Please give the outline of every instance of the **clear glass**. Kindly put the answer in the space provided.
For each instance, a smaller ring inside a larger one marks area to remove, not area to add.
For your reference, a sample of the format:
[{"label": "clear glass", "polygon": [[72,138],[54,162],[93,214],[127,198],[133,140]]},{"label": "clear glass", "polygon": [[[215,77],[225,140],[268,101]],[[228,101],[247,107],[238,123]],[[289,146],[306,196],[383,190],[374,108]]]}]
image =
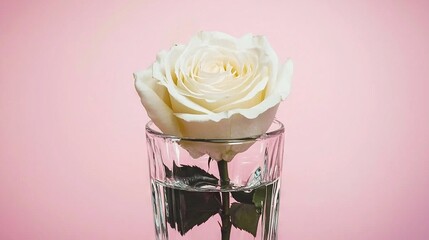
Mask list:
[{"label": "clear glass", "polygon": [[[274,240],[278,239],[277,233],[281,176],[284,144],[284,128],[281,122],[274,120],[269,130],[263,135],[237,139],[199,139],[183,138],[162,134],[151,121],[146,128],[155,228],[157,240],[245,240],[249,239]],[[225,156],[228,161],[218,159]]]}]

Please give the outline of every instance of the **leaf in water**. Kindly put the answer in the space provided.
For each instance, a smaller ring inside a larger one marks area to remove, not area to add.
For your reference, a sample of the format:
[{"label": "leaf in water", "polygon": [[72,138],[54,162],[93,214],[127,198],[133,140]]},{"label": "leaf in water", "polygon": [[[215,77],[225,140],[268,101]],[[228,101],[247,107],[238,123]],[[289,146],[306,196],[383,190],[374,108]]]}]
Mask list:
[{"label": "leaf in water", "polygon": [[238,191],[232,192],[232,196],[237,202],[249,204],[253,204],[253,196],[255,191],[254,190],[249,192],[243,191]]},{"label": "leaf in water", "polygon": [[233,226],[237,228],[245,231],[250,233],[251,234],[255,237],[256,237],[257,229],[260,216],[255,206],[256,205],[251,204],[237,203],[233,203],[230,208],[231,221],[232,221]]},{"label": "leaf in water", "polygon": [[214,175],[210,174],[202,169],[196,166],[191,166],[183,165],[180,167],[173,163],[173,176],[175,179],[180,181],[189,186],[195,187],[199,187],[207,185],[213,186],[217,186],[219,181]]},{"label": "leaf in water", "polygon": [[[240,191],[232,192],[233,197],[237,202],[249,204],[253,204],[253,198],[255,191],[256,190],[251,190],[253,191]],[[258,167],[249,178],[247,181],[246,187],[248,188],[256,186],[258,184],[260,184],[261,180],[261,169],[262,168]]]},{"label": "leaf in water", "polygon": [[252,199],[252,201],[257,209],[262,209],[263,206],[266,199],[265,200],[266,196],[267,188],[266,186],[262,186],[257,189],[256,189]]},{"label": "leaf in water", "polygon": [[208,220],[212,216],[218,213],[221,205],[220,206],[221,201],[220,194],[215,192],[196,192],[174,189],[170,188],[166,188],[169,214],[167,217],[168,222],[172,228],[176,228],[182,236],[195,226],[200,225]]},{"label": "leaf in water", "polygon": [[[195,226],[200,225],[208,220],[212,216],[216,214],[220,211],[221,203],[220,193],[214,192],[204,192],[181,190],[169,187],[165,187],[166,191],[166,201],[168,208],[167,221],[172,228],[177,229],[182,236]],[[173,166],[173,171],[169,170],[165,165],[166,176],[180,181],[192,187],[208,185],[217,185],[218,179],[214,176],[195,166],[182,166],[180,167],[175,164]]]},{"label": "leaf in water", "polygon": [[[267,236],[267,231],[269,230],[269,226],[271,217],[271,207],[272,198],[273,184],[268,184],[270,185],[263,186],[259,188],[256,190],[254,195],[253,196],[253,202],[258,212],[260,213],[264,212],[265,213],[264,218],[266,219],[265,222],[265,228],[264,226],[265,231],[264,235]],[[264,206],[265,204],[265,208],[264,210]]]}]

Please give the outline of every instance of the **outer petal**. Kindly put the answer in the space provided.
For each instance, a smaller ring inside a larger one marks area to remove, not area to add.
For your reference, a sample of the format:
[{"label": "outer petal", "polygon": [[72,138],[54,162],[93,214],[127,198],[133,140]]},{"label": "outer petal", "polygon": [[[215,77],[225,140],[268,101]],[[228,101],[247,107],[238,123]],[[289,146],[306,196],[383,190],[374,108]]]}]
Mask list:
[{"label": "outer petal", "polygon": [[[278,104],[253,119],[249,119],[240,114],[236,114],[227,119],[223,119],[218,122],[214,121],[198,122],[189,122],[179,119],[179,122],[183,130],[184,136],[192,136],[192,138],[211,139],[225,139],[242,138],[256,136],[266,132],[274,119],[278,106]],[[183,142],[182,146],[188,150],[193,157],[198,157],[207,154],[214,159],[218,161],[223,160],[229,161],[233,159],[236,154],[246,151],[254,142],[248,141],[250,143],[234,145],[215,143],[217,144],[194,142]]]},{"label": "outer petal", "polygon": [[164,86],[160,85],[157,80],[152,77],[152,68],[142,71],[134,73],[135,82],[135,86],[138,93],[150,119],[158,126],[163,133],[179,136],[181,135],[179,126],[177,120],[172,111],[170,105],[168,96],[167,91]]},{"label": "outer petal", "polygon": [[229,118],[225,118],[219,121],[208,120],[206,121],[188,121],[178,117],[178,121],[181,126],[183,136],[188,137],[206,139],[220,139],[243,138],[258,135],[264,133],[269,127],[274,119],[278,104],[262,113],[254,119],[250,119],[240,114],[234,114]]},{"label": "outer petal", "polygon": [[293,63],[291,60],[287,60],[285,64],[282,66],[280,66],[276,81],[275,82],[274,87],[269,89],[270,92],[267,92],[267,94],[271,94],[271,92],[276,92],[281,95],[282,100],[285,100],[288,95],[289,95],[291,86],[291,81],[293,73]]}]

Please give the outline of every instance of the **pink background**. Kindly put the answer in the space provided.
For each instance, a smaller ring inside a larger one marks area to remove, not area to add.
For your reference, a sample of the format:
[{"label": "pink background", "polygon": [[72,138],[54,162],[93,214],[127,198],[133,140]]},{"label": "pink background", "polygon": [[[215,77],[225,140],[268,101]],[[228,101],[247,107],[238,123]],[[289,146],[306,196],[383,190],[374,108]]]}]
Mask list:
[{"label": "pink background", "polygon": [[292,93],[279,111],[278,118],[287,124],[286,159],[281,204],[280,239],[307,240],[370,240],[429,239],[429,5],[427,1],[283,1],[176,1],[0,1],[0,240],[28,239],[67,240],[152,239],[153,227],[144,133],[144,124],[148,119],[134,89],[132,73],[151,64],[159,50],[169,48],[175,41],[184,43],[198,30],[221,30],[237,36],[250,32],[266,35],[282,60],[291,57],[296,65]]}]

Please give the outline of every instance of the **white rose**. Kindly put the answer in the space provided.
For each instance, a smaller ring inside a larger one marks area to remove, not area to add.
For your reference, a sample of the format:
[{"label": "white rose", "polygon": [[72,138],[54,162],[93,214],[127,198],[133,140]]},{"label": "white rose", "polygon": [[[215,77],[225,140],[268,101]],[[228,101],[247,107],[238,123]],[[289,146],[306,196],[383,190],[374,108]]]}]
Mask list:
[{"label": "white rose", "polygon": [[[259,135],[267,131],[275,116],[279,103],[289,95],[293,67],[291,60],[280,65],[276,54],[270,46],[265,37],[259,36],[246,35],[238,39],[224,33],[216,32],[200,32],[186,45],[175,45],[168,51],[163,51],[158,54],[156,62],[149,68],[134,74],[136,89],[149,116],[162,132],[166,134],[189,138],[210,139],[225,139],[240,138]],[[238,150],[230,149],[215,149],[205,146],[193,146],[188,149],[192,155],[197,156],[207,153],[216,160],[231,160]]]}]

